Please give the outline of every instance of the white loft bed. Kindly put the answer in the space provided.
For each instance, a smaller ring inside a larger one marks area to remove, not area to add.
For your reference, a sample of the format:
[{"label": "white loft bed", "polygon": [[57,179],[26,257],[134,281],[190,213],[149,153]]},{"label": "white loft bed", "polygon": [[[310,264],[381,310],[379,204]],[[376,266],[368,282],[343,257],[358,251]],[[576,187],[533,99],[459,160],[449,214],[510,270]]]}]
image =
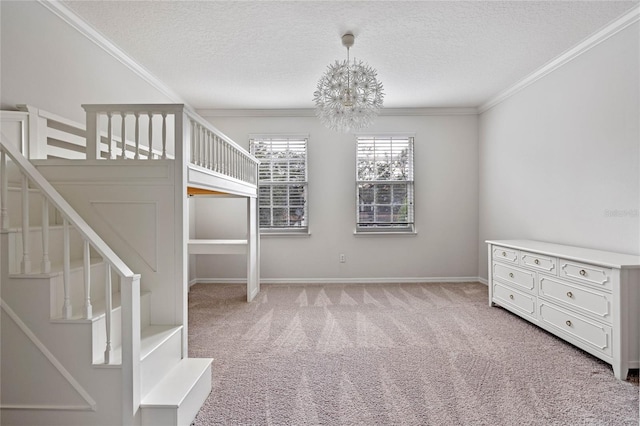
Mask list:
[{"label": "white loft bed", "polygon": [[[248,215],[247,238],[243,240],[196,240],[188,238],[188,228],[175,232],[183,234],[184,240],[178,258],[190,254],[234,254],[247,256],[247,301],[252,300],[259,291],[259,239],[257,221],[257,159],[202,118],[180,104],[92,104],[82,106],[86,112],[86,124],[81,124],[31,106],[19,105],[17,111],[2,111],[3,129],[17,134],[12,139],[19,141],[17,147],[45,176],[49,174],[74,199],[88,194],[72,194],[74,186],[68,180],[94,180],[98,174],[134,198],[141,191],[148,198],[150,180],[162,181],[177,188],[172,195],[174,205],[179,207],[172,219],[176,227],[185,226],[188,217],[186,200],[188,196],[199,197],[221,196],[246,198]],[[186,283],[187,271],[183,265],[182,275]],[[160,205],[170,206],[166,201],[154,200]],[[186,260],[176,259],[177,264],[188,264]],[[92,197],[97,197],[93,188]],[[166,199],[166,195],[156,194]]]}]

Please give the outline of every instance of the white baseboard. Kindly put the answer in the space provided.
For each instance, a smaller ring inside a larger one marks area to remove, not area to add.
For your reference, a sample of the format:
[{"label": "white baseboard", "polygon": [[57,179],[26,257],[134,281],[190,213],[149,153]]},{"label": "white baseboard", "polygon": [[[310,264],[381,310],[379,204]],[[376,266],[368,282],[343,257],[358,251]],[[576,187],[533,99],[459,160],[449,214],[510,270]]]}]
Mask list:
[{"label": "white baseboard", "polygon": [[478,281],[483,284],[487,286],[488,286],[488,280],[486,278],[478,277],[477,276],[477,281]]},{"label": "white baseboard", "polygon": [[[486,280],[479,277],[387,277],[383,278],[260,278],[260,284],[351,284],[374,283],[416,283],[439,282],[481,282],[486,285]],[[199,278],[189,281],[189,287],[196,283],[207,284],[246,284],[246,278]]]}]

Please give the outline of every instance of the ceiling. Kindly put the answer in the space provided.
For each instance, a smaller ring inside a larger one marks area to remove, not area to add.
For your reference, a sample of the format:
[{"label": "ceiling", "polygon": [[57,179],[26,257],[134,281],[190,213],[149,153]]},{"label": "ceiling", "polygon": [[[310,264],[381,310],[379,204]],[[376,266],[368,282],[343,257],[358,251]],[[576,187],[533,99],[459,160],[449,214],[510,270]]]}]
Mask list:
[{"label": "ceiling", "polygon": [[153,1],[63,1],[67,6],[196,109],[233,109],[313,108],[312,98],[317,82],[330,62],[347,57],[339,39],[348,29],[357,36],[350,56],[363,60],[376,69],[385,91],[385,107],[474,107],[480,105],[591,35],[636,5],[639,1],[410,1]]}]

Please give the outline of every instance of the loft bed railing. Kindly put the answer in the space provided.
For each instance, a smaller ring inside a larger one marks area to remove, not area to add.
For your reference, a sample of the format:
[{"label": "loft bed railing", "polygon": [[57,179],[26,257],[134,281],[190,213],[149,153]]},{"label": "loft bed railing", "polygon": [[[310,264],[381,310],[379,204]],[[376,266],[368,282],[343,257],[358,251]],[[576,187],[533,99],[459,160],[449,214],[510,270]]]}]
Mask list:
[{"label": "loft bed railing", "polygon": [[173,158],[201,172],[222,177],[253,186],[257,185],[257,159],[201,117],[185,108],[183,104],[92,104],[83,106],[86,112],[86,125],[87,133],[86,158],[111,160],[142,159],[151,160]]}]

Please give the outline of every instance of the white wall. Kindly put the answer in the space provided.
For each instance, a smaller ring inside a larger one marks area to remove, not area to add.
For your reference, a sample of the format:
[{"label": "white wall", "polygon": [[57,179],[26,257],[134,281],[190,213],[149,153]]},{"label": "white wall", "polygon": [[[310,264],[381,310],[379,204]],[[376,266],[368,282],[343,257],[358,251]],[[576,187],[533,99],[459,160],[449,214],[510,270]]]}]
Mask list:
[{"label": "white wall", "polygon": [[525,238],[634,254],[640,254],[639,151],[640,132],[639,127],[639,26],[638,22],[608,39],[481,115],[479,121],[479,177],[479,276],[487,277],[486,239]]},{"label": "white wall", "polygon": [[39,3],[34,1],[1,1],[0,6],[1,76],[0,81],[0,108],[5,109],[14,109],[16,104],[29,104],[79,122],[84,122],[84,112],[80,105],[84,103],[154,103],[171,102],[168,98],[120,62],[100,48]]},{"label": "white wall", "polygon": [[[370,130],[378,132],[415,132],[415,213],[417,236],[354,236],[355,218],[355,140],[353,135],[345,135],[325,129],[315,117],[209,117],[210,121],[223,132],[242,145],[248,148],[248,135],[254,133],[309,133],[309,220],[311,235],[307,237],[285,237],[263,236],[261,240],[261,277],[265,279],[342,280],[400,278],[477,277],[477,119],[475,115],[381,116]],[[198,199],[195,207],[198,238],[244,238],[247,205],[244,200],[230,199]],[[199,278],[245,278],[246,267],[242,256],[197,256],[197,274]],[[338,263],[340,253],[346,254],[346,264]]]}]

